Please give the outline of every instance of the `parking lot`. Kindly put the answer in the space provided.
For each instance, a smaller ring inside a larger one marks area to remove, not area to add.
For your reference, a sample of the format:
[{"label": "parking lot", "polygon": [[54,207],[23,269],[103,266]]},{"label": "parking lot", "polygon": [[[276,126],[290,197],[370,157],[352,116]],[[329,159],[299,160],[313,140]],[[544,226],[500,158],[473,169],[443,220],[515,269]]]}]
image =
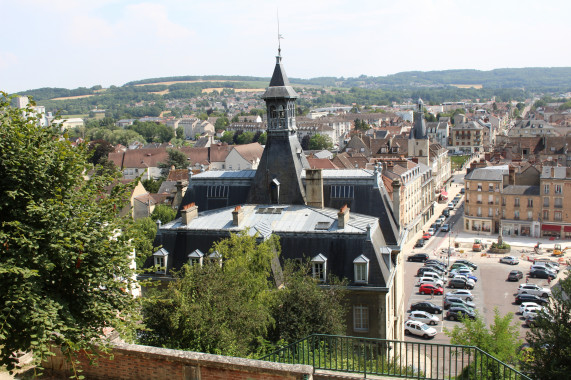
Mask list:
[{"label": "parking lot", "polygon": [[[501,316],[510,312],[514,313],[514,318],[520,327],[520,337],[524,339],[527,329],[524,325],[523,317],[516,313],[520,307],[514,302],[519,284],[525,281],[525,277],[532,263],[521,260],[518,265],[511,265],[500,263],[498,258],[503,255],[489,255],[492,257],[483,257],[477,252],[468,252],[462,256],[478,265],[478,269],[472,272],[478,279],[475,288],[471,291],[474,297],[473,301],[476,305],[477,312],[482,316],[488,326],[494,321],[494,308],[498,308]],[[421,301],[429,301],[442,307],[444,297],[439,295],[422,295],[418,293],[416,272],[424,263],[412,262],[405,262],[405,287],[407,303],[406,305],[407,315],[411,304]],[[445,310],[442,315],[437,315],[442,321],[435,327],[438,333],[433,340],[434,343],[450,343],[450,339],[443,332],[444,328],[452,329],[461,322],[442,320],[446,312]],[[510,271],[516,269],[522,271],[524,275],[523,279],[517,282],[508,282],[507,278]],[[540,279],[529,279],[529,283],[534,283],[544,287],[550,287],[546,280]],[[406,341],[417,341],[422,338],[415,336],[407,336]],[[455,289],[448,289],[445,284],[444,290],[445,294]],[[451,263],[460,257],[450,257]],[[415,253],[422,252],[422,249],[414,249]]]}]

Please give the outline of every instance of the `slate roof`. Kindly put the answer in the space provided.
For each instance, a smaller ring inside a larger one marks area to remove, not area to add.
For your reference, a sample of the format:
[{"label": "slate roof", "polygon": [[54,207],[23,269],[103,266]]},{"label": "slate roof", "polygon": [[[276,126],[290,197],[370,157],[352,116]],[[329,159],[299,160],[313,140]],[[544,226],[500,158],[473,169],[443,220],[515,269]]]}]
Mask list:
[{"label": "slate roof", "polygon": [[540,187],[538,186],[516,185],[510,185],[506,187],[502,190],[503,195],[504,194],[511,195],[528,195],[533,196],[540,195]]},{"label": "slate roof", "polygon": [[482,168],[475,169],[465,176],[465,180],[480,180],[495,181],[499,181],[503,180],[503,176],[508,174],[509,169],[507,164],[500,166],[493,166]]},{"label": "slate roof", "polygon": [[276,65],[268,88],[264,94],[262,95],[262,99],[278,98],[295,99],[299,96],[291,86],[288,78],[285,72],[285,68],[283,66],[281,62],[281,55],[276,58]]}]

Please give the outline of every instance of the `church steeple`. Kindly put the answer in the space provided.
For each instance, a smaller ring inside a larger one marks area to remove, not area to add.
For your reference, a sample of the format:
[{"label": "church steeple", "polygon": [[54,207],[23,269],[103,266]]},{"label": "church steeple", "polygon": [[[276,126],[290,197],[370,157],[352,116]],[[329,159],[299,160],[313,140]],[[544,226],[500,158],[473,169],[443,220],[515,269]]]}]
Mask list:
[{"label": "church steeple", "polygon": [[409,135],[409,139],[428,139],[426,124],[424,116],[424,105],[423,100],[419,98],[417,102],[417,107],[413,114],[414,124]]},{"label": "church steeple", "polygon": [[266,204],[278,203],[283,204],[305,204],[305,191],[301,179],[301,173],[304,168],[309,168],[309,164],[303,152],[297,136],[295,101],[299,96],[291,86],[282,63],[281,53],[276,58],[276,65],[269,86],[262,97],[266,101],[267,111],[267,142],[250,191],[249,198],[249,203]]}]

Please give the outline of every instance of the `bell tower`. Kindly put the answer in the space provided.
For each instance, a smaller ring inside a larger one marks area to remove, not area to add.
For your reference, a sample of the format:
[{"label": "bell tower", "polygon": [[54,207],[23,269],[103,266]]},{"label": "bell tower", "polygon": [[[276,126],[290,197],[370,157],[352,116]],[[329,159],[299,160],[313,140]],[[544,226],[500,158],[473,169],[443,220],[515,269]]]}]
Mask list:
[{"label": "bell tower", "polygon": [[261,98],[266,102],[267,110],[267,142],[250,191],[248,201],[257,204],[305,204],[305,191],[301,179],[302,170],[310,167],[297,137],[295,101],[299,96],[291,86],[282,63],[281,51],[276,58],[276,64],[269,86]]}]

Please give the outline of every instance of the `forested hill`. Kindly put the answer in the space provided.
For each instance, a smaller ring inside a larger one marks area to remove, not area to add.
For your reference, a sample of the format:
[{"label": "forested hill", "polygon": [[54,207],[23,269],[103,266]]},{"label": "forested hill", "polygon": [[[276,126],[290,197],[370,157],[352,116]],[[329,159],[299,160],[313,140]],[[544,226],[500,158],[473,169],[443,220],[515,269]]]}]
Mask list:
[{"label": "forested hill", "polygon": [[[292,84],[303,84],[333,87],[365,87],[372,88],[395,87],[440,87],[454,85],[478,85],[489,88],[522,88],[532,91],[566,91],[571,90],[571,67],[555,67],[553,68],[516,68],[496,69],[488,71],[483,71],[470,69],[456,70],[430,71],[426,72],[418,71],[403,72],[391,75],[374,77],[363,75],[357,78],[318,77],[310,79],[290,78]],[[175,81],[262,81],[269,82],[269,78],[245,76],[179,76],[177,77],[154,78],[126,83],[125,86]]]}]

